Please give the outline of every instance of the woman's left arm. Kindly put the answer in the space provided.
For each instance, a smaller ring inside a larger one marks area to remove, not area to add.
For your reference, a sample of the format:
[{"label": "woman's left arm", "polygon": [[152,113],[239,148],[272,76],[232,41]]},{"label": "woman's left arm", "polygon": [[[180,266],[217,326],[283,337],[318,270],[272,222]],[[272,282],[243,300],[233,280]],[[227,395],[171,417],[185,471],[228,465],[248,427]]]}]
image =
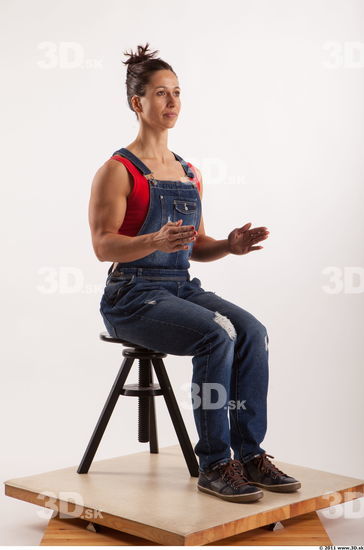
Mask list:
[{"label": "woman's left arm", "polygon": [[[253,250],[260,250],[263,246],[253,246],[258,242],[267,238],[269,233],[266,227],[262,227],[250,229],[251,223],[247,223],[243,227],[232,230],[227,239],[218,240],[206,235],[204,225],[202,213],[197,237],[192,249],[191,260],[204,262],[216,260],[224,257],[229,254],[243,255]],[[203,188],[202,176],[199,170],[195,166],[200,184],[200,197],[202,202]]]},{"label": "woman's left arm", "polygon": [[[197,237],[192,250],[191,260],[204,262],[216,260],[226,256],[226,255],[230,253],[228,249],[228,239],[218,240],[206,235],[202,213]],[[202,202],[203,188],[202,176],[197,167],[195,167],[198,177],[200,185],[200,198]]]}]

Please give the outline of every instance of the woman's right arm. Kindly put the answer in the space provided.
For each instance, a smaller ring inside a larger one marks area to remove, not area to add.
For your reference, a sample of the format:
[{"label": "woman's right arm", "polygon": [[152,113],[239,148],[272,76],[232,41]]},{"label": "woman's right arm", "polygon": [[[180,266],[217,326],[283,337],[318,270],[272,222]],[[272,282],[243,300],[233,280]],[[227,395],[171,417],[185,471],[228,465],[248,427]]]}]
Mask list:
[{"label": "woman's right arm", "polygon": [[125,215],[127,203],[127,196],[130,189],[128,172],[124,164],[107,161],[97,170],[92,183],[88,214],[94,252],[100,261],[117,262],[128,262],[136,260],[154,252],[157,248],[153,241],[154,233],[139,235],[131,237],[119,234],[118,230],[123,222]]}]

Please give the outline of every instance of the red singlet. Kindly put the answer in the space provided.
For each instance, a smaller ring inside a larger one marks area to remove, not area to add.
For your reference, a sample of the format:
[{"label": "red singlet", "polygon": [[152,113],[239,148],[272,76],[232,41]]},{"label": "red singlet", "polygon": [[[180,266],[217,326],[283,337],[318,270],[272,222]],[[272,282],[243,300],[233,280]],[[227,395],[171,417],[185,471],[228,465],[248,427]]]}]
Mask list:
[{"label": "red singlet", "polygon": [[[136,236],[143,223],[147,214],[149,206],[149,184],[147,179],[135,166],[131,161],[126,158],[119,155],[115,155],[110,158],[122,162],[132,175],[134,180],[133,188],[127,199],[127,207],[124,219],[122,224],[118,230],[118,233],[129,236]],[[200,183],[197,177],[197,173],[196,169],[191,163],[187,162],[188,165],[194,173],[198,189],[200,192]]]}]

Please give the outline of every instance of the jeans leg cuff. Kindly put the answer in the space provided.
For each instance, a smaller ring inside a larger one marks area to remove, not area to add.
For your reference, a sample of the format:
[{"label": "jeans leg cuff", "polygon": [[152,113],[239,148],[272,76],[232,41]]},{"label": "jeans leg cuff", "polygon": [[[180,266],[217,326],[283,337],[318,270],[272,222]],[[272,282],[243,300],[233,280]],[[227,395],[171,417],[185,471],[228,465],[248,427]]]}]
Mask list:
[{"label": "jeans leg cuff", "polygon": [[248,456],[242,458],[241,461],[242,463],[246,463],[247,462],[253,458],[258,457],[259,455],[264,453],[264,451],[261,453],[251,453],[250,455],[246,455]]},{"label": "jeans leg cuff", "polygon": [[231,457],[226,457],[222,459],[221,459],[210,464],[206,467],[203,469],[199,468],[200,473],[201,472],[205,472],[214,469],[217,465],[223,463],[227,463],[230,459],[231,461]]}]

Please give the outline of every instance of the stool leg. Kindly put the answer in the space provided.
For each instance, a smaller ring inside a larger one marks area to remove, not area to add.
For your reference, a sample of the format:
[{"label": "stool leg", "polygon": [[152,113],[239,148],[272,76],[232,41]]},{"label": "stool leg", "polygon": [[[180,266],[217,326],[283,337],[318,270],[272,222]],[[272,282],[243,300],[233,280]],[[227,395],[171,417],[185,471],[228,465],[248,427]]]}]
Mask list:
[{"label": "stool leg", "polygon": [[102,411],[98,421],[83,457],[77,471],[79,474],[87,473],[94,457],[110,418],[130,370],[134,361],[134,358],[124,358],[124,359]]},{"label": "stool leg", "polygon": [[[138,441],[143,442],[149,442],[150,452],[153,453],[158,453],[157,431],[156,424],[154,395],[147,396],[138,396]],[[149,359],[139,359],[139,387],[149,387],[153,384],[152,367],[151,360]]]},{"label": "stool leg", "polygon": [[[150,397],[140,395],[138,398],[138,442],[150,442]],[[149,387],[150,383],[150,359],[146,359],[142,358],[144,359],[139,359],[139,371],[138,384],[140,388]]]},{"label": "stool leg", "polygon": [[194,477],[199,477],[199,471],[197,459],[192,446],[180,411],[167,373],[162,359],[158,358],[151,358],[161,388],[163,391],[164,398],[168,409],[184,456],[191,476]]},{"label": "stool leg", "polygon": [[[158,444],[157,429],[155,409],[155,396],[151,395],[149,399],[149,403],[150,411],[149,413],[150,427],[149,431],[150,435],[150,453],[158,453],[159,451]],[[151,366],[151,362],[149,365],[150,384],[153,385],[153,372]]]}]

